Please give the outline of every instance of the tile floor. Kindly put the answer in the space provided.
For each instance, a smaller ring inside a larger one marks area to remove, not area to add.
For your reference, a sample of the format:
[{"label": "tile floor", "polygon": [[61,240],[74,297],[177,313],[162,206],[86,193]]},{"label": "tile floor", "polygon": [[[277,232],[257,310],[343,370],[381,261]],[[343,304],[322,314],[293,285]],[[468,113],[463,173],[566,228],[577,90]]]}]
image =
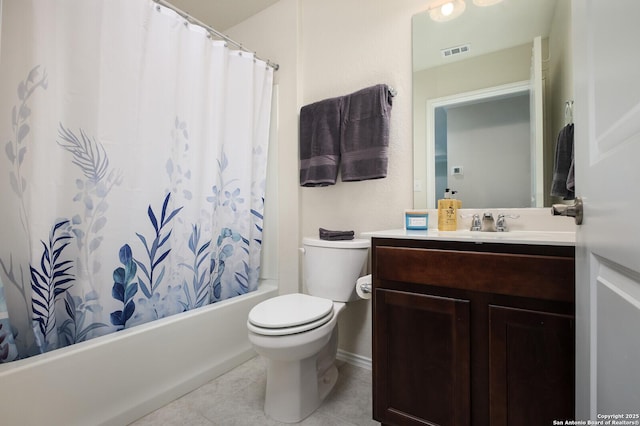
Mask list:
[{"label": "tile floor", "polygon": [[[257,356],[227,373],[129,425],[132,426],[268,426],[284,424],[266,417],[263,411],[263,405],[266,380],[266,363],[263,358]],[[332,391],[319,409],[299,424],[310,426],[332,426],[379,425],[372,417],[371,371],[338,360],[337,365],[340,373],[338,381]]]}]

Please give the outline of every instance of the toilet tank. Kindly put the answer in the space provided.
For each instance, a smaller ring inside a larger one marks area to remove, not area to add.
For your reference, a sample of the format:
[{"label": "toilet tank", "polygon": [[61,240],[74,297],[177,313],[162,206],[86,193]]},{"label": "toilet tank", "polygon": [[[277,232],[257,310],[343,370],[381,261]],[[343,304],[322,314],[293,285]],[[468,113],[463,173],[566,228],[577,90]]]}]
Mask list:
[{"label": "toilet tank", "polygon": [[329,299],[335,301],[346,302],[358,299],[355,290],[356,280],[366,272],[365,268],[368,258],[368,253],[371,241],[367,239],[359,239],[340,241],[330,241],[313,238],[303,238],[303,261],[304,281],[308,294]]}]

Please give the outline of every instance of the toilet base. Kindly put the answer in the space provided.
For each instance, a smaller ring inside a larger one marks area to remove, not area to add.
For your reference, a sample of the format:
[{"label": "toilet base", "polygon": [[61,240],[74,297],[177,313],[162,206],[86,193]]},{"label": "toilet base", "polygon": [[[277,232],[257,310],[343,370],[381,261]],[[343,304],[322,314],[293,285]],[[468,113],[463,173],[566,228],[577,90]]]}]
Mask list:
[{"label": "toilet base", "polygon": [[267,385],[264,410],[267,415],[275,420],[286,423],[297,423],[310,415],[317,409],[336,383],[338,376],[338,371],[335,365],[331,365],[319,378],[316,367],[316,357],[311,357],[299,362],[291,362],[272,360],[268,362]]},{"label": "toilet base", "polygon": [[307,417],[317,409],[336,383],[338,378],[338,372],[335,362],[338,344],[338,328],[336,323],[338,315],[345,307],[344,303],[334,302],[334,316],[329,322],[315,329],[299,334],[271,337],[249,332],[249,339],[256,351],[267,360],[267,379],[264,410],[269,417],[284,423],[296,423]]},{"label": "toilet base", "polygon": [[339,375],[337,367],[333,364],[324,374],[323,376],[319,378],[318,383],[319,392],[321,401],[325,399],[336,383]]}]

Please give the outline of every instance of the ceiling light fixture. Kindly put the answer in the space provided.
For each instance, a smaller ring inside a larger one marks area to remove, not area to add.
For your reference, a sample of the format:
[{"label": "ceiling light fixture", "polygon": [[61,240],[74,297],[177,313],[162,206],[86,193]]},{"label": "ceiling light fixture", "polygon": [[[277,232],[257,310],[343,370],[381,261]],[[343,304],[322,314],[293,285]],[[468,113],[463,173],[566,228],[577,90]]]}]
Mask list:
[{"label": "ceiling light fixture", "polygon": [[466,8],[465,0],[435,0],[430,3],[428,9],[430,17],[433,21],[442,22],[454,19],[462,14]]},{"label": "ceiling light fixture", "polygon": [[483,7],[487,6],[491,6],[499,3],[503,1],[504,0],[473,0],[473,3],[477,6]]}]

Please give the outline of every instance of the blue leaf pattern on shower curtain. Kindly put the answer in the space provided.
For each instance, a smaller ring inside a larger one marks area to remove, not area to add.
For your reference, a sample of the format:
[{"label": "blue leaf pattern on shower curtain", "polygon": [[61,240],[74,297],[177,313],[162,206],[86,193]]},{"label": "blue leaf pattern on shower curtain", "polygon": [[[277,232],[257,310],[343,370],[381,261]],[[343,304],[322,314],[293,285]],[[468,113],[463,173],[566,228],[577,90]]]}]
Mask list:
[{"label": "blue leaf pattern on shower curtain", "polygon": [[[126,269],[119,272],[122,268],[118,268],[114,273],[114,285],[112,295],[124,305],[122,310],[111,312],[111,323],[122,328],[143,323],[186,310],[186,306],[180,298],[181,285],[173,287],[169,284],[163,297],[160,292],[160,287],[165,278],[166,268],[164,264],[172,250],[169,241],[173,230],[168,226],[184,207],[180,207],[169,211],[171,192],[164,199],[159,217],[149,204],[146,214],[154,229],[153,241],[140,233],[136,233],[144,248],[147,259],[143,261],[133,256],[131,248],[127,245],[121,248],[121,262],[127,266],[129,272],[134,271],[129,263],[131,259],[142,274],[137,274],[138,282],[132,284]],[[136,304],[133,300],[133,296],[139,288],[146,298],[139,298]]]},{"label": "blue leaf pattern on shower curtain", "polygon": [[238,295],[247,293],[249,291],[250,277],[251,270],[249,266],[246,262],[243,262],[244,270],[235,273],[235,279],[238,284],[238,288],[241,290],[237,292]]},{"label": "blue leaf pattern on shower curtain", "polygon": [[185,201],[191,201],[194,195],[190,189],[191,171],[186,165],[182,164],[182,160],[186,163],[191,155],[189,141],[189,135],[187,123],[178,117],[175,117],[174,128],[171,133],[173,144],[173,156],[167,160],[165,168],[171,184],[170,192],[176,195],[181,195]]},{"label": "blue leaf pattern on shower curtain", "polygon": [[83,215],[77,214],[72,218],[72,232],[75,236],[78,247],[81,252],[80,262],[87,268],[87,276],[82,278],[87,279],[92,285],[92,275],[98,272],[101,264],[97,261],[91,262],[91,256],[99,247],[104,237],[99,235],[100,231],[107,225],[106,213],[108,209],[107,196],[115,186],[120,185],[122,181],[122,172],[115,170],[108,171],[109,161],[106,151],[102,144],[91,138],[81,128],[79,137],[60,123],[58,133],[58,144],[73,155],[72,163],[78,166],[85,177],[85,180],[76,179],[76,187],[78,191],[72,200],[79,203],[83,208]]},{"label": "blue leaf pattern on shower curtain", "polygon": [[123,303],[123,309],[112,312],[110,316],[112,324],[118,327],[118,331],[126,327],[126,322],[131,318],[135,311],[135,303],[133,299],[138,290],[138,283],[132,281],[136,278],[137,266],[136,262],[133,258],[130,246],[125,244],[119,251],[119,258],[124,267],[118,267],[113,273],[113,277],[114,283],[112,289],[112,297]]},{"label": "blue leaf pattern on shower curtain", "polygon": [[46,351],[57,347],[56,323],[55,304],[59,297],[71,287],[74,276],[69,271],[73,266],[71,260],[63,260],[62,255],[65,248],[70,244],[69,239],[73,238],[68,231],[69,221],[65,219],[56,223],[51,230],[48,242],[41,241],[43,250],[39,267],[30,266],[31,275],[32,297],[32,305],[34,329],[40,348]]},{"label": "blue leaf pattern on shower curtain", "polygon": [[[0,231],[12,240],[2,242],[0,277],[8,289],[14,323],[9,323],[6,312],[0,312],[0,362],[76,343],[257,289],[259,249],[263,220],[259,200],[263,193],[265,156],[259,151],[265,140],[264,123],[242,113],[257,109],[250,97],[236,96],[235,86],[253,87],[257,79],[227,81],[227,77],[246,74],[223,71],[206,61],[167,76],[131,54],[120,59],[116,51],[71,57],[56,54],[65,47],[59,44],[33,53],[38,57],[44,53],[53,63],[47,68],[30,64],[10,50],[16,61],[0,84],[1,93],[9,93],[17,81],[16,100],[0,99],[6,120],[0,120],[0,168],[5,174],[2,181],[4,224]],[[151,52],[154,60],[179,53],[162,50]],[[37,43],[46,42],[45,34],[32,34]],[[129,75],[141,75],[140,79],[127,80]]]},{"label": "blue leaf pattern on shower curtain", "polygon": [[4,320],[0,320],[0,363],[11,361],[17,358],[17,354],[11,353],[14,345],[12,336],[9,327],[7,327],[8,321]]},{"label": "blue leaf pattern on shower curtain", "polygon": [[[103,238],[100,234],[107,223],[107,194],[122,182],[122,172],[109,169],[109,160],[105,148],[81,128],[77,134],[60,123],[58,133],[58,145],[72,154],[72,164],[76,165],[84,178],[75,180],[77,192],[72,200],[81,206],[81,213],[55,223],[52,229],[48,244],[41,240],[43,251],[39,268],[30,266],[32,287],[34,294],[32,304],[34,327],[41,352],[89,339],[93,331],[110,327],[102,322],[91,322],[89,314],[99,314],[103,309],[93,291],[82,297],[70,293],[71,282],[77,277],[69,272],[74,266],[72,260],[62,260],[61,255],[73,238],[83,257],[76,260],[89,265],[90,256],[99,248]],[[201,226],[192,223],[188,245],[192,258],[191,263],[180,263],[191,275],[190,283],[185,279],[178,285],[167,285],[163,293],[158,289],[165,280],[165,268],[163,264],[171,252],[168,242],[172,233],[169,223],[176,218],[183,207],[169,209],[172,193],[180,193],[185,200],[192,198],[189,190],[179,188],[190,180],[192,172],[169,159],[165,165],[173,184],[172,191],[165,196],[161,211],[157,213],[149,204],[147,215],[155,233],[152,241],[140,233],[135,233],[143,246],[148,262],[135,258],[129,245],[121,246],[120,260],[123,266],[114,270],[112,297],[122,303],[122,309],[111,312],[110,322],[118,330],[177,312],[194,308],[221,299],[227,262],[239,253],[249,253],[249,239],[231,227],[222,228],[213,251],[210,240],[203,240]],[[231,187],[236,179],[224,180],[225,169],[230,165],[224,152],[218,163],[222,189],[212,186],[212,195],[206,199],[219,211],[228,210],[232,218],[239,213],[239,207],[246,201],[238,187]],[[252,270],[246,261],[241,261],[242,268],[231,271],[234,284],[226,293],[231,296],[250,292],[250,281],[257,278],[257,270]],[[26,148],[18,157],[7,147],[7,157],[20,167]],[[254,226],[261,233],[262,214],[251,208],[248,212],[256,218]],[[16,281],[12,266],[2,262],[3,270],[12,282]],[[187,137],[186,124],[176,119],[176,128],[182,136]],[[85,280],[98,272],[100,263],[94,261]],[[64,311],[56,314],[55,309],[57,301],[64,302]],[[22,141],[29,129],[25,126],[18,140]],[[140,289],[146,298],[134,300]],[[57,330],[57,337],[53,331],[60,319],[64,319]],[[184,151],[188,151],[188,143],[184,144]],[[261,239],[253,239],[260,245]],[[4,346],[0,346],[2,356]]]},{"label": "blue leaf pattern on shower curtain", "polygon": [[[173,235],[178,239],[185,239],[189,244],[176,253],[176,260],[183,269],[179,274],[181,284],[172,288],[172,293],[164,298],[168,304],[179,305],[187,310],[203,306],[210,303],[209,269],[207,263],[210,252],[209,248],[211,243],[211,212],[207,210],[201,210],[199,214],[199,223],[186,224],[180,214],[177,219],[183,233],[181,236]],[[174,127],[171,132],[172,140],[172,156],[167,160],[165,168],[170,181],[170,186],[166,192],[173,194],[172,203],[187,205],[195,200],[191,189],[194,185],[190,165],[193,159],[189,139],[188,123],[175,116]],[[181,288],[185,301],[177,297],[176,288]],[[188,247],[188,253],[184,250]],[[189,229],[189,233],[184,232]]]},{"label": "blue leaf pattern on shower curtain", "polygon": [[[26,208],[24,196],[27,189],[27,181],[23,174],[23,165],[27,151],[27,137],[30,132],[30,126],[29,122],[32,112],[29,102],[38,89],[46,90],[48,86],[46,70],[41,72],[40,65],[35,65],[29,72],[25,80],[21,81],[17,87],[18,104],[12,107],[11,121],[12,137],[5,145],[6,156],[10,163],[9,180],[12,190],[19,200],[18,207],[20,220],[26,239],[30,241],[30,219]],[[24,272],[28,264],[18,264],[14,270],[14,260],[11,254],[8,261],[0,259],[0,264],[9,283],[15,287],[19,293],[24,304],[24,311],[26,316],[31,309],[28,293],[30,287],[29,274]]]},{"label": "blue leaf pattern on shower curtain", "polygon": [[[260,224],[256,223],[254,225],[259,232],[261,236],[263,231],[262,222],[264,219],[263,215],[257,211],[251,208],[250,212],[252,215],[256,217],[256,219],[260,221]],[[262,240],[261,238],[257,238],[253,240],[259,244],[262,244]],[[262,204],[264,205],[264,197],[261,197]]]},{"label": "blue leaf pattern on shower curtain", "polygon": [[[224,294],[230,297],[246,293],[254,289],[258,279],[259,269],[251,268],[245,259],[249,257],[251,249],[249,237],[236,228],[240,213],[239,209],[246,202],[246,198],[237,184],[238,179],[228,179],[227,170],[230,165],[228,157],[223,149],[218,164],[218,170],[220,182],[220,188],[216,184],[212,188],[212,194],[206,200],[213,204],[217,217],[226,225],[220,229],[216,244],[211,254],[211,285],[213,292],[212,297],[214,301],[221,300]],[[247,213],[261,221],[262,217],[257,211],[249,209]],[[227,264],[234,260],[234,267],[230,274],[226,275]],[[257,244],[261,244],[261,239],[253,239]],[[261,230],[260,225],[256,228]]]},{"label": "blue leaf pattern on shower curtain", "polygon": [[0,363],[12,361],[18,357],[18,352],[14,341],[14,337],[11,328],[10,322],[8,318],[8,311],[4,294],[4,287],[1,279],[0,281]]},{"label": "blue leaf pattern on shower curtain", "polygon": [[229,228],[223,228],[217,240],[216,249],[212,256],[212,269],[216,268],[216,273],[212,275],[213,297],[219,300],[221,296],[222,286],[222,280],[225,270],[226,260],[234,255],[234,243],[237,243],[242,240],[242,236],[238,233]]},{"label": "blue leaf pattern on shower curtain", "polygon": [[81,138],[78,138],[74,133],[67,129],[60,123],[59,135],[63,142],[58,141],[58,144],[73,154],[74,158],[72,162],[79,167],[88,180],[96,184],[102,180],[105,176],[109,165],[109,161],[103,146],[90,138],[86,134],[81,128],[80,131]]},{"label": "blue leaf pattern on shower curtain", "polygon": [[[18,85],[17,92],[20,105],[14,105],[12,109],[12,129],[14,133],[14,141],[9,141],[5,146],[5,151],[7,156],[14,168],[9,174],[11,187],[18,197],[22,199],[26,186],[26,181],[22,174],[21,167],[27,150],[25,138],[30,133],[30,127],[27,121],[31,114],[31,110],[27,103],[38,88],[46,89],[48,85],[46,72],[40,73],[40,66],[36,65],[28,74],[27,78]],[[23,216],[23,225],[26,227],[28,223],[28,218]]]},{"label": "blue leaf pattern on shower curtain", "polygon": [[69,318],[65,319],[58,330],[61,340],[60,345],[65,346],[84,341],[89,339],[92,332],[109,326],[100,322],[91,322],[87,317],[87,312],[98,314],[102,312],[102,307],[99,303],[98,298],[95,292],[91,292],[83,299],[78,296],[71,295],[70,292],[66,292],[64,300],[65,310]]},{"label": "blue leaf pattern on shower curtain", "polygon": [[189,249],[193,256],[193,264],[180,263],[191,273],[191,284],[194,294],[191,296],[190,287],[186,279],[183,282],[184,291],[187,301],[187,309],[190,309],[203,306],[209,303],[210,296],[209,293],[209,271],[207,261],[210,256],[208,249],[212,241],[207,241],[201,244],[201,230],[197,225],[193,225],[192,234],[189,240]]},{"label": "blue leaf pattern on shower curtain", "polygon": [[79,136],[70,129],[59,123],[57,144],[72,154],[72,163],[77,166],[84,177],[75,181],[77,192],[72,200],[80,204],[81,213],[75,214],[71,219],[71,232],[74,236],[78,249],[78,255],[76,259],[76,279],[88,285],[92,290],[82,299],[79,295],[65,297],[65,311],[68,317],[62,324],[59,331],[65,345],[76,343],[92,337],[94,332],[105,329],[108,325],[98,321],[91,321],[95,317],[100,317],[102,307],[98,300],[94,300],[95,288],[94,280],[101,267],[101,263],[93,257],[104,239],[101,234],[108,221],[106,214],[108,207],[107,197],[114,187],[122,183],[122,173],[116,170],[109,170],[109,159],[105,148],[101,143],[87,134],[83,129],[79,129]]},{"label": "blue leaf pattern on shower curtain", "polygon": [[140,278],[139,281],[141,289],[147,298],[151,298],[159,286],[165,273],[165,267],[160,265],[163,261],[171,252],[171,248],[165,246],[172,232],[170,229],[165,235],[163,232],[172,219],[183,209],[180,207],[167,214],[167,210],[171,194],[167,194],[164,200],[159,223],[158,219],[151,206],[148,207],[148,216],[151,222],[155,232],[155,239],[149,244],[144,236],[138,232],[136,234],[145,247],[148,260],[148,265],[134,258],[134,260],[144,274],[146,281]]}]

